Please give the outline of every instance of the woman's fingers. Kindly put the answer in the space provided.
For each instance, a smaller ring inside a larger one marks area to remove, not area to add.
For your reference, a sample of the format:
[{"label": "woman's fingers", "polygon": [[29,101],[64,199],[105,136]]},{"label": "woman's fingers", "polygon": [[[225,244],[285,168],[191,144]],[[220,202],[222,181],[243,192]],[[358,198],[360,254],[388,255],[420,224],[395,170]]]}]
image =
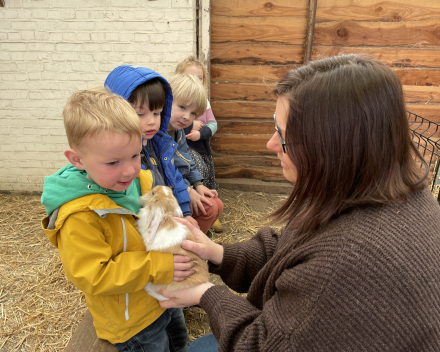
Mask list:
[{"label": "woman's fingers", "polygon": [[168,309],[169,308],[180,308],[195,305],[200,303],[201,296],[211,287],[215,285],[209,282],[193,287],[173,292],[165,290],[158,292],[165,297],[169,298],[168,300],[159,302],[162,308]]},{"label": "woman's fingers", "polygon": [[189,217],[181,218],[174,217],[174,221],[175,220],[186,226],[193,234],[195,229],[196,231],[198,228],[194,226],[194,224],[188,220]]},{"label": "woman's fingers", "polygon": [[222,264],[224,251],[223,246],[212,241],[201,231],[193,226],[187,221],[183,219],[179,218],[173,218],[177,221],[187,226],[188,228],[193,234],[195,238],[195,242],[188,240],[184,240],[181,245],[182,248],[188,251],[190,251],[198,255],[202,260],[208,260],[217,265]]},{"label": "woman's fingers", "polygon": [[[174,219],[180,222],[184,224],[191,230],[188,225],[189,224],[195,228],[196,229],[200,229],[196,220],[191,216],[187,216],[183,218],[179,218],[175,217]],[[185,220],[186,220],[186,222],[182,222]],[[183,220],[181,221],[178,220]]]},{"label": "woman's fingers", "polygon": [[174,219],[178,222],[182,223],[184,225],[191,231],[194,236],[196,240],[196,242],[199,242],[210,241],[207,237],[200,229],[198,226],[196,227],[191,223],[187,220],[182,218],[174,217]]},{"label": "woman's fingers", "polygon": [[201,244],[188,240],[184,240],[181,245],[182,248],[188,251],[190,251],[196,254],[200,257],[202,257],[204,251]]}]

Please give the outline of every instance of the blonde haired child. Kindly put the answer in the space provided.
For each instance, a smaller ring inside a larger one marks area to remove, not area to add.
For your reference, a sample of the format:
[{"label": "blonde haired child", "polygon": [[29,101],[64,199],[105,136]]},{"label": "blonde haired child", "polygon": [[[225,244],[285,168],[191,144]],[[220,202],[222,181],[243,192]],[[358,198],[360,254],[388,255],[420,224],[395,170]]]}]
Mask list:
[{"label": "blonde haired child", "polygon": [[131,105],[116,95],[110,93],[105,87],[96,87],[86,90],[81,90],[74,92],[64,107],[63,114],[63,120],[69,145],[72,148],[80,148],[81,146],[88,137],[92,137],[101,132],[106,131],[117,133],[125,133],[129,135],[130,139],[136,135],[141,136],[141,130],[137,116]]},{"label": "blonde haired child", "polygon": [[168,133],[176,142],[178,146],[174,156],[175,164],[182,175],[187,186],[191,200],[190,207],[194,218],[196,219],[201,230],[206,234],[211,227],[219,217],[223,209],[223,204],[218,197],[217,190],[208,189],[202,182],[203,177],[196,167],[192,158],[183,129],[189,127],[195,119],[206,111],[207,102],[205,90],[200,80],[195,76],[191,74],[178,74],[171,78],[170,83],[173,94],[173,101],[170,122],[168,128]]},{"label": "blonde haired child", "polygon": [[[45,178],[41,201],[48,215],[42,220],[42,226],[51,243],[58,249],[66,276],[78,289],[84,292],[88,308],[92,314],[97,336],[114,344],[119,351],[129,351],[133,340],[142,341],[145,348],[152,348],[156,351],[169,351],[169,339],[173,346],[179,345],[179,351],[187,351],[187,333],[181,309],[162,309],[157,300],[147,294],[143,287],[149,282],[156,284],[169,284],[173,279],[179,281],[192,274],[190,259],[157,252],[146,252],[142,238],[137,231],[135,223],[139,207],[139,196],[152,188],[152,171],[141,169],[140,153],[142,132],[138,115],[127,101],[103,87],[75,92],[68,101],[63,112],[66,133],[70,147],[63,153],[71,163],[54,174]],[[173,335],[166,332],[172,325]]]},{"label": "blonde haired child", "polygon": [[[210,138],[217,132],[217,123],[213,114],[209,101],[207,101],[207,108],[205,112],[193,122],[193,125],[185,129],[185,133],[187,138],[187,142],[190,149],[191,156],[195,163],[197,168],[204,178],[203,183],[207,188],[212,189],[219,190],[219,185],[215,178],[215,171],[210,144]],[[204,64],[193,56],[189,56],[177,65],[175,73],[178,74],[183,73],[195,75],[203,84],[206,88],[207,82],[207,71]],[[222,232],[222,224],[217,220],[213,225],[213,229],[217,232]]]}]

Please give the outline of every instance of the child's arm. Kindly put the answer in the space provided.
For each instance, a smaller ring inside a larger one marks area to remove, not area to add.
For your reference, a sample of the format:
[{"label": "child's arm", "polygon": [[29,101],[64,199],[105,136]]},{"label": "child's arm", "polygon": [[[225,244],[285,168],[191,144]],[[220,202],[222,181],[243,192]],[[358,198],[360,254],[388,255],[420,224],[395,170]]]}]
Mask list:
[{"label": "child's arm", "polygon": [[[216,133],[217,129],[217,123],[214,115],[212,111],[210,103],[208,102],[207,108],[203,115],[201,115],[198,119],[193,122],[193,126],[190,131],[187,130],[185,131],[187,139],[194,141],[203,140],[208,139]],[[200,124],[200,127],[196,126],[196,123]]]},{"label": "child's arm", "polygon": [[[198,130],[194,128],[193,128],[191,132],[186,135],[187,139],[194,141],[210,139],[209,138],[216,133],[217,129],[217,123],[211,109],[209,107],[203,115],[205,118],[206,123],[203,126],[203,127]],[[195,122],[199,122],[194,120],[193,125]]]},{"label": "child's arm", "polygon": [[[120,254],[115,254],[113,246],[106,242],[107,236],[112,235],[105,232],[102,224],[98,215],[91,212],[83,212],[79,215],[73,214],[66,219],[58,235],[58,247],[61,259],[67,278],[78,288],[86,293],[95,295],[106,294],[120,294],[134,292],[142,289],[149,282],[156,284],[169,284],[173,279],[173,255],[151,251],[147,252],[143,250],[122,252],[122,248]],[[134,233],[139,236],[129,221],[125,218],[124,222],[129,242]]]},{"label": "child's arm", "polygon": [[183,217],[187,220],[194,226],[197,228],[201,228],[198,225],[197,221],[191,216],[186,216],[188,217]]}]

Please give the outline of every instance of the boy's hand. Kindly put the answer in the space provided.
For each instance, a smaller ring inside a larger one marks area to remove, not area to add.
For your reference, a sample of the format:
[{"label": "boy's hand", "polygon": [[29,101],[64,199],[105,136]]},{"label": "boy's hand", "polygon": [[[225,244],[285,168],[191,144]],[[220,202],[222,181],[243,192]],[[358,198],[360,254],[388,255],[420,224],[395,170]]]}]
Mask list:
[{"label": "boy's hand", "polygon": [[[191,200],[190,205],[190,209],[193,214],[199,215],[199,209],[205,216],[206,212],[202,203],[203,202],[210,206],[212,206],[212,202],[211,204],[204,196],[200,194],[196,191],[190,191],[189,193]],[[197,186],[198,187],[201,185]]]},{"label": "boy's hand", "polygon": [[192,130],[189,134],[186,135],[186,138],[192,141],[196,141],[200,140],[201,136],[200,132],[196,130]]},{"label": "boy's hand", "polygon": [[183,218],[187,220],[188,220],[189,224],[190,223],[196,228],[200,229],[200,228],[197,221],[191,216],[187,216],[185,217]]},{"label": "boy's hand", "polygon": [[174,268],[173,281],[182,281],[194,273],[194,269],[193,271],[192,268],[195,264],[196,263],[191,262],[192,260],[190,257],[177,254],[173,255],[174,264]]},{"label": "boy's hand", "polygon": [[214,286],[215,285],[209,282],[194,287],[172,292],[165,290],[158,292],[169,299],[164,301],[159,301],[160,306],[165,309],[172,308],[181,308],[199,304],[202,296],[210,287]]},{"label": "boy's hand", "polygon": [[204,128],[204,123],[201,121],[193,121],[193,126],[192,130],[199,131],[203,126]]},{"label": "boy's hand", "polygon": [[188,240],[184,240],[181,245],[182,248],[188,251],[190,251],[198,255],[202,260],[208,260],[214,264],[219,265],[222,263],[224,250],[223,246],[212,241],[199,229],[195,227],[187,221],[181,218],[173,218],[177,221],[183,224],[193,233],[195,241]]},{"label": "boy's hand", "polygon": [[199,185],[195,187],[195,188],[197,192],[198,193],[203,196],[206,197],[214,198],[218,197],[218,192],[215,190],[210,190],[205,186],[202,184]]}]

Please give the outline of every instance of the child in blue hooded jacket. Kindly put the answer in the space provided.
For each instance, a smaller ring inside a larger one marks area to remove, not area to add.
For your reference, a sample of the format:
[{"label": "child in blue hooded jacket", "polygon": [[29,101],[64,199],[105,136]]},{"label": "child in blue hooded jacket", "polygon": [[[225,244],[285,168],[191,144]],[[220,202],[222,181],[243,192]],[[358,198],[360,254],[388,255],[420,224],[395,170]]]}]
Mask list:
[{"label": "child in blue hooded jacket", "polygon": [[165,185],[170,187],[179,204],[183,214],[193,225],[198,227],[197,222],[192,216],[190,208],[190,197],[182,176],[175,166],[173,157],[178,145],[171,137],[167,135],[167,131],[171,115],[173,97],[170,86],[165,78],[153,70],[143,67],[128,65],[123,65],[114,69],[108,76],[104,84],[112,92],[121,96],[130,102],[135,109],[140,119],[143,136],[141,157],[142,169],[151,170],[153,175],[153,187],[157,185]]}]

